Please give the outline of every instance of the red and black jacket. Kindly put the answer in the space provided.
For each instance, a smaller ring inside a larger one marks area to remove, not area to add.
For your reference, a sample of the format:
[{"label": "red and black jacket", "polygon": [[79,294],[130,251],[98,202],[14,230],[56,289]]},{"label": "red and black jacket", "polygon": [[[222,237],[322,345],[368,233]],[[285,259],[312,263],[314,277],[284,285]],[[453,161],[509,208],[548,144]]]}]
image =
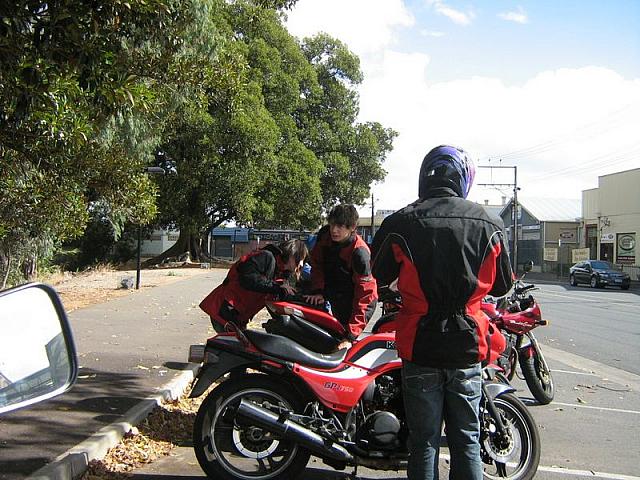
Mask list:
[{"label": "red and black jacket", "polygon": [[311,253],[311,293],[321,293],[330,302],[334,316],[347,328],[349,340],[353,340],[362,332],[373,313],[377,299],[377,290],[376,281],[371,273],[370,254],[369,248],[362,238],[355,233],[343,242],[333,242],[330,235],[329,226],[325,226],[318,233],[316,243]]},{"label": "red and black jacket", "polygon": [[262,249],[254,251],[240,258],[230,269],[225,280],[202,301],[199,306],[215,321],[224,326],[228,321],[232,321],[244,327],[251,318],[264,307],[268,294],[278,294],[282,292],[282,287],[275,279],[282,273],[283,267],[280,250],[274,245],[268,245]]},{"label": "red and black jacket", "polygon": [[481,206],[456,196],[452,190],[441,187],[432,189],[428,198],[420,200],[386,218],[374,238],[373,247],[374,258],[373,273],[381,285],[387,285],[397,278],[403,304],[397,318],[396,344],[400,357],[421,365],[437,368],[465,368],[485,359],[488,348],[487,341],[488,319],[480,310],[481,301],[486,295],[501,296],[508,292],[512,284],[512,275],[507,251],[503,241],[503,221],[489,215]]}]

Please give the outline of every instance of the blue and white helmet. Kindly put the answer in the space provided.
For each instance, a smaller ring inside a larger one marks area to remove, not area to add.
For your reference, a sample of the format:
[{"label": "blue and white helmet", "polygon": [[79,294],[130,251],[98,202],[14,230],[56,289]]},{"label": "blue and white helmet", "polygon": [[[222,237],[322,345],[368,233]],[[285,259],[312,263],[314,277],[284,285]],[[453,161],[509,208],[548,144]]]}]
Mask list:
[{"label": "blue and white helmet", "polygon": [[426,198],[430,189],[434,187],[450,187],[459,197],[466,198],[473,183],[475,172],[475,167],[473,161],[464,150],[453,146],[441,145],[431,150],[424,158],[421,166],[419,180],[419,198]]}]

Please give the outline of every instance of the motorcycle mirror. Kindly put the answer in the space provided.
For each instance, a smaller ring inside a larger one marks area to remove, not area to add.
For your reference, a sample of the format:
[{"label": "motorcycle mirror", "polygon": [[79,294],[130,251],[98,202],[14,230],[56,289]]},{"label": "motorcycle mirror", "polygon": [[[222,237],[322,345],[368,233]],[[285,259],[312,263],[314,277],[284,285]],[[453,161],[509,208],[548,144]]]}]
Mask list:
[{"label": "motorcycle mirror", "polygon": [[75,347],[67,317],[59,297],[53,288],[44,284],[32,283],[0,292],[0,414],[21,408],[54,397],[68,390],[77,381],[78,365]]},{"label": "motorcycle mirror", "polygon": [[533,266],[533,261],[530,260],[523,265],[523,271],[526,273],[530,272],[532,270]]}]

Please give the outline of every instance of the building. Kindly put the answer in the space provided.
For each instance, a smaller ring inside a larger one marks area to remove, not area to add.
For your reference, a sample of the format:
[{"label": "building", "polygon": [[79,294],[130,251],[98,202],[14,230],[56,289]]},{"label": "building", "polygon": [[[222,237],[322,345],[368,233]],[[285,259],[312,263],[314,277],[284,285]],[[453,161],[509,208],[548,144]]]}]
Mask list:
[{"label": "building", "polygon": [[[581,201],[572,199],[530,198],[519,200],[518,204],[517,223],[518,227],[517,238],[517,256],[518,271],[522,271],[522,264],[532,260],[534,265],[533,271],[542,272],[554,272],[558,274],[566,274],[572,263],[572,251],[580,247]],[[513,233],[513,201],[511,200],[502,208],[500,215],[505,225],[505,236],[509,243],[511,257],[514,258],[513,247],[514,240]]]},{"label": "building", "polygon": [[[357,232],[369,245],[373,242],[372,229],[372,216],[361,215],[357,223]],[[381,225],[384,219],[395,212],[397,210],[390,210],[377,210],[373,218],[373,235]]]},{"label": "building", "polygon": [[582,227],[583,231],[582,246],[590,250],[590,258],[608,260],[621,266],[631,274],[632,279],[640,279],[640,262],[636,253],[640,232],[640,168],[598,176],[598,187],[582,191]]}]

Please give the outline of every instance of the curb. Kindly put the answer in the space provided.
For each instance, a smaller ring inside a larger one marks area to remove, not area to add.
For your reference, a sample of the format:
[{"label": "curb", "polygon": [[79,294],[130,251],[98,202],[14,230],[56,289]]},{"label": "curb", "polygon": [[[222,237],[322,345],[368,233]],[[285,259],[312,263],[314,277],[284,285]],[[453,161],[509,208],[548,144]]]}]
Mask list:
[{"label": "curb", "polygon": [[50,463],[28,476],[25,480],[73,480],[79,478],[87,469],[89,464],[92,460],[104,458],[110,448],[118,444],[124,435],[128,432],[137,424],[147,417],[154,408],[166,401],[178,399],[196,375],[199,365],[189,364],[187,369],[162,388],[157,395],[146,398],[130,409],[116,421],[102,428],[90,437],[59,456]]}]

